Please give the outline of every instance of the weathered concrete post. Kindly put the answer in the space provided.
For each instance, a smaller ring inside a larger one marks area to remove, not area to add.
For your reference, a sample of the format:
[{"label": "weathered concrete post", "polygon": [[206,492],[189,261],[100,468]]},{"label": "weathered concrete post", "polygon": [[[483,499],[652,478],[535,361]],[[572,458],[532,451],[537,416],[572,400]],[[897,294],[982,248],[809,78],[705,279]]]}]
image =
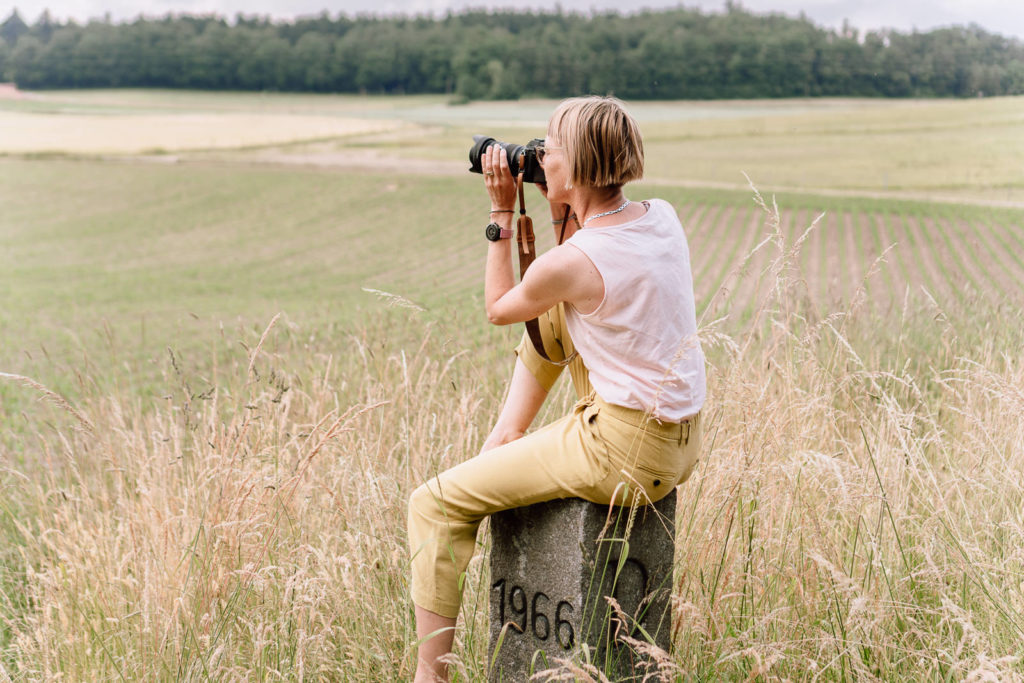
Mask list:
[{"label": "weathered concrete post", "polygon": [[[647,669],[641,665],[642,657],[615,635],[624,633],[638,640],[652,642],[667,652],[671,633],[669,605],[672,583],[676,497],[674,492],[653,505],[636,508],[634,519],[629,527],[630,508],[611,508],[577,499],[558,500],[497,513],[491,517],[490,658],[493,662],[488,679],[493,683],[521,683],[533,673],[556,665],[555,659],[583,658],[584,643],[589,649],[589,660],[614,681],[641,680]],[[614,618],[605,596],[614,596],[628,618],[624,625]]]}]

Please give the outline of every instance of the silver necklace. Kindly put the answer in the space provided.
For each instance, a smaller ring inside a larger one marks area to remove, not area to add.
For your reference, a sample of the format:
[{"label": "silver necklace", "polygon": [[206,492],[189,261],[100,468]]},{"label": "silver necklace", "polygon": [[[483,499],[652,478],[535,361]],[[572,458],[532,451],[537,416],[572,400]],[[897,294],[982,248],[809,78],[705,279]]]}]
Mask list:
[{"label": "silver necklace", "polygon": [[626,199],[622,205],[615,209],[594,215],[589,217],[584,220],[583,225],[584,227],[591,221],[598,218],[618,213],[622,211],[630,204],[630,200]]}]

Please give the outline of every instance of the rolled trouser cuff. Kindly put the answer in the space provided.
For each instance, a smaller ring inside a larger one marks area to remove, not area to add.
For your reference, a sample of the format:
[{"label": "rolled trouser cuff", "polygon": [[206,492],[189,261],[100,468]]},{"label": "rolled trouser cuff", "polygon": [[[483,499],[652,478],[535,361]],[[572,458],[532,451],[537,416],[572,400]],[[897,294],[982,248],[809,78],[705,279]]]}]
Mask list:
[{"label": "rolled trouser cuff", "polygon": [[411,595],[415,605],[445,617],[456,618],[461,604],[461,576],[473,553],[479,520],[451,518],[441,497],[437,478],[416,489],[410,498],[408,514],[408,536],[411,555],[411,572],[412,576]]}]

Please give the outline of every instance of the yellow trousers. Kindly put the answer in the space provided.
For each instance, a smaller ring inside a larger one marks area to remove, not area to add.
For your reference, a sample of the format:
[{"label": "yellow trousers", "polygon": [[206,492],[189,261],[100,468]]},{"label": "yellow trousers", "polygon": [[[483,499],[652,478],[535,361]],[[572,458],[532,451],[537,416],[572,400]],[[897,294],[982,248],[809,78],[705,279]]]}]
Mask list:
[{"label": "yellow trousers", "polygon": [[[577,357],[569,366],[579,398],[570,414],[517,440],[478,455],[446,471],[417,488],[410,498],[408,524],[409,545],[412,556],[412,597],[415,605],[446,617],[456,618],[461,602],[460,580],[473,554],[477,530],[482,520],[494,512],[559,498],[576,497],[603,504],[640,505],[660,500],[690,476],[699,454],[701,437],[699,414],[679,423],[661,423],[640,411],[605,403],[590,387],[582,361]],[[544,316],[541,326],[546,352],[554,361],[572,355],[571,341],[565,333],[564,317],[560,306]],[[562,368],[542,359],[525,336],[516,353],[546,389],[550,388]]]}]

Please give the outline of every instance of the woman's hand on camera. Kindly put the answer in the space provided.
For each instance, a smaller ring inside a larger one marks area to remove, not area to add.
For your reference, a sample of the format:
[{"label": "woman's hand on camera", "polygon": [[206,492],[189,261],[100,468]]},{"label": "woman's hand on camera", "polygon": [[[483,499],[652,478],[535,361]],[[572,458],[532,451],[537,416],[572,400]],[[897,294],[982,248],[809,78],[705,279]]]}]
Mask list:
[{"label": "woman's hand on camera", "polygon": [[517,187],[515,179],[510,172],[507,155],[504,149],[495,144],[490,146],[481,157],[485,186],[490,197],[492,210],[506,211],[514,208],[515,204]]}]

